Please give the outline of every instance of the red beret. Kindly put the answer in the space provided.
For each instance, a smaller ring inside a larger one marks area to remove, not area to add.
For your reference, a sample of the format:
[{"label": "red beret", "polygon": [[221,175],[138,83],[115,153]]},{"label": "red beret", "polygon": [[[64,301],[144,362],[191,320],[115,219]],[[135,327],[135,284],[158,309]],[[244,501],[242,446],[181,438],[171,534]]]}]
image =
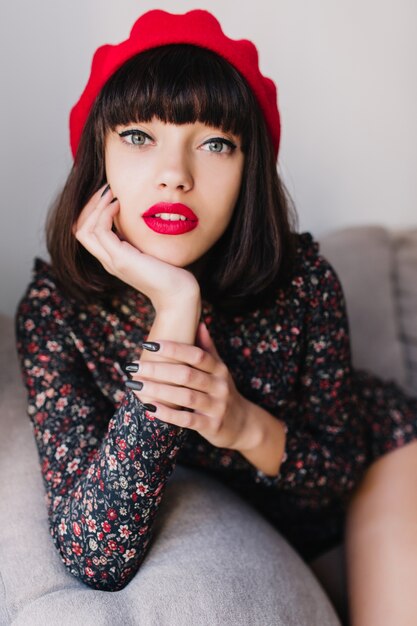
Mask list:
[{"label": "red beret", "polygon": [[92,63],[90,76],[81,97],[72,109],[70,115],[70,141],[72,153],[75,157],[83,129],[90,111],[97,96],[108,79],[129,59],[140,52],[167,44],[183,43],[192,44],[215,52],[225,59],[243,75],[255,94],[265,118],[273,143],[276,157],[278,153],[280,136],[280,118],[277,103],[277,91],[274,82],[269,78],[262,75],[259,69],[257,48],[248,40],[232,40],[224,34],[217,19],[206,10],[193,10],[183,14],[173,14],[160,10],[151,10],[140,17],[133,26],[129,38],[116,45],[103,45],[96,50]]}]

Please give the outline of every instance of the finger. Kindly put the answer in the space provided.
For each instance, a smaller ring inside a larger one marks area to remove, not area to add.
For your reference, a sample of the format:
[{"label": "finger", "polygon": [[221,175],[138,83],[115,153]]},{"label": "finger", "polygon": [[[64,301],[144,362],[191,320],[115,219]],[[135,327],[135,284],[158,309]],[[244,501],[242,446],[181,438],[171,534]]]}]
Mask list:
[{"label": "finger", "polygon": [[[134,269],[134,271],[146,273],[146,265],[150,262],[148,258],[143,255],[139,249],[120,237],[118,233],[113,228],[113,221],[119,210],[118,201],[115,204],[103,210],[94,229],[93,233],[98,243],[108,256],[109,262],[109,266],[115,271],[123,273],[128,272]],[[134,253],[134,259],[131,257]]]},{"label": "finger", "polygon": [[200,347],[178,342],[165,340],[157,342],[151,342],[159,345],[158,356],[166,357],[172,360],[188,364],[197,369],[214,374],[214,375],[225,376],[227,372],[227,368],[224,363],[205,350]]},{"label": "finger", "polygon": [[[105,206],[98,207],[98,211],[93,212],[86,220],[82,228],[76,234],[77,240],[92,254],[102,262],[105,267],[110,267],[112,256],[119,253],[121,243],[118,237],[112,230],[113,219],[119,210],[118,203],[111,203]],[[107,223],[107,231],[104,225]]]},{"label": "finger", "polygon": [[73,234],[83,226],[85,222],[100,206],[104,206],[108,200],[109,192],[110,190],[106,192],[103,197],[103,193],[109,185],[105,184],[96,191],[91,197],[80,213],[73,227]]},{"label": "finger", "polygon": [[111,228],[112,224],[109,220],[112,220],[114,216],[120,209],[120,204],[106,194],[103,198],[100,199],[95,207],[87,215],[83,217],[83,222],[80,229],[89,232],[94,232],[100,227],[105,228],[103,227]]},{"label": "finger", "polygon": [[208,329],[205,323],[201,322],[198,327],[196,340],[198,345],[202,348],[208,352],[217,359],[221,360],[214,343],[212,339]]},{"label": "finger", "polygon": [[106,203],[106,205],[98,212],[97,216],[96,225],[95,229],[103,229],[107,231],[112,228],[113,224],[113,220],[115,216],[120,210],[120,204],[117,198],[113,198],[110,202]]},{"label": "finger", "polygon": [[151,402],[154,400],[163,403],[167,402],[180,407],[185,407],[206,415],[214,415],[219,411],[221,402],[209,394],[184,387],[170,385],[152,381],[140,380],[142,381],[128,381],[125,386],[130,389],[132,384],[142,383],[142,388],[137,390],[141,396],[146,396],[146,398],[152,398]]},{"label": "finger", "polygon": [[116,198],[96,215],[96,222],[93,228],[93,231],[99,241],[105,246],[115,247],[115,251],[119,251],[121,241],[117,234],[113,231],[113,221],[120,210],[120,206]]},{"label": "finger", "polygon": [[145,410],[147,418],[153,422],[156,418],[164,422],[172,424],[182,428],[187,428],[195,430],[199,432],[205,432],[209,433],[213,430],[212,421],[208,416],[194,412],[169,407],[156,401],[151,402],[152,410],[148,410],[145,405]]},{"label": "finger", "polygon": [[128,364],[126,371],[128,372],[132,380],[147,380],[180,386],[211,394],[215,396],[218,394],[222,395],[224,382],[212,374],[189,366],[181,363],[175,363],[148,361],[142,361]]},{"label": "finger", "polygon": [[76,239],[82,244],[84,248],[100,261],[105,267],[112,261],[109,255],[100,243],[97,238],[96,234],[93,232],[87,232],[83,230],[76,231]]}]

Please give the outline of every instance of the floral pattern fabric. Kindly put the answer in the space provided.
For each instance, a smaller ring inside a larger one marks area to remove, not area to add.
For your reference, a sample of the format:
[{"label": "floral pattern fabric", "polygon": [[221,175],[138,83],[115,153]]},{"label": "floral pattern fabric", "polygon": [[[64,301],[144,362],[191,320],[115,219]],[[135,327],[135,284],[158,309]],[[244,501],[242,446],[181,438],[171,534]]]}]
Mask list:
[{"label": "floral pattern fabric", "polygon": [[222,359],[228,366],[241,393],[286,423],[287,434],[285,455],[277,476],[268,476],[248,462],[239,452],[213,446],[195,431],[168,424],[149,413],[131,391],[126,390],[123,363],[141,358],[140,343],[148,337],[155,313],[147,297],[128,288],[124,297],[115,297],[109,305],[83,304],[65,297],[56,286],[51,266],[38,258],[35,262],[33,279],[19,305],[16,317],[17,348],[28,397],[28,410],[39,454],[51,535],[67,569],[85,583],[97,589],[113,591],[122,589],[137,572],[151,543],[153,527],[168,479],[177,463],[209,472],[242,496],[283,533],[305,559],[311,559],[343,539],[345,513],[352,493],[369,465],[380,456],[417,438],[417,397],[407,396],[397,384],[352,367],[348,324],[343,290],[334,268],[319,252],[319,245],[309,232],[298,234],[297,261],[288,287],[277,290],[276,299],[268,306],[240,315],[226,315],[204,301],[202,315]]}]

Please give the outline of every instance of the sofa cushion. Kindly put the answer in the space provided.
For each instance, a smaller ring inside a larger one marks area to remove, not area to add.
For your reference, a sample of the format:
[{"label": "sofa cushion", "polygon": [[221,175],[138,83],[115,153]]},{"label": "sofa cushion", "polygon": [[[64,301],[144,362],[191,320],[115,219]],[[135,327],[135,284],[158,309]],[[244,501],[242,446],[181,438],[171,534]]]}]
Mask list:
[{"label": "sofa cushion", "polygon": [[407,367],[406,387],[409,394],[417,396],[417,228],[412,230],[408,229],[399,231],[393,233],[395,260],[395,281],[398,318],[399,316],[400,339],[402,343]]},{"label": "sofa cushion", "polygon": [[0,623],[18,626],[72,626],[80,624],[87,626],[124,623],[142,626],[215,626],[261,624],[296,626],[319,624],[323,626],[341,626],[333,608],[310,569],[270,524],[236,494],[201,471],[177,466],[168,483],[155,524],[153,540],[138,573],[124,589],[116,592],[96,591],[86,586],[66,570],[49,534],[44,490],[31,424],[26,414],[26,394],[19,375],[11,320],[3,317],[0,321],[0,476]]},{"label": "sofa cushion", "polygon": [[373,225],[345,228],[323,235],[320,240],[320,250],[333,266],[339,276],[345,295],[350,330],[353,365],[357,368],[369,370],[384,379],[393,380],[406,389],[407,384],[407,373],[395,298],[395,287],[394,268],[395,264],[393,239],[390,231],[382,227]]}]

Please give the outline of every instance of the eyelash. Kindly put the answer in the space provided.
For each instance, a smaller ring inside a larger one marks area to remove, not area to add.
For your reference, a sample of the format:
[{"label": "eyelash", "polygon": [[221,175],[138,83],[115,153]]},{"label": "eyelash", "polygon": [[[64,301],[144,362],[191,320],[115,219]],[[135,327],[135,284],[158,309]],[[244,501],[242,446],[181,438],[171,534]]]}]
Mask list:
[{"label": "eyelash", "polygon": [[[133,147],[143,146],[146,145],[145,143],[141,144],[135,144],[131,141],[127,141],[122,138],[127,137],[139,136],[144,137],[152,141],[152,138],[148,134],[143,131],[137,130],[126,130],[118,133],[124,142],[125,143]],[[223,137],[213,137],[203,143],[202,145],[208,145],[214,143],[221,143],[229,148],[229,151],[223,152],[212,151],[213,153],[222,154],[231,154],[237,147],[234,143],[227,139]]]},{"label": "eyelash", "polygon": [[[152,142],[152,139],[148,134],[143,131],[135,130],[127,130],[119,133],[118,133],[121,138],[126,137],[141,136],[151,140]],[[135,144],[133,143],[134,142],[122,140],[127,144],[135,147],[137,146],[146,145],[144,144]]]},{"label": "eyelash", "polygon": [[236,149],[237,146],[234,143],[227,139],[222,137],[214,137],[203,143],[203,145],[207,145],[213,143],[219,142],[231,149],[228,152],[224,153],[222,152],[218,154],[222,154],[231,153]]}]

